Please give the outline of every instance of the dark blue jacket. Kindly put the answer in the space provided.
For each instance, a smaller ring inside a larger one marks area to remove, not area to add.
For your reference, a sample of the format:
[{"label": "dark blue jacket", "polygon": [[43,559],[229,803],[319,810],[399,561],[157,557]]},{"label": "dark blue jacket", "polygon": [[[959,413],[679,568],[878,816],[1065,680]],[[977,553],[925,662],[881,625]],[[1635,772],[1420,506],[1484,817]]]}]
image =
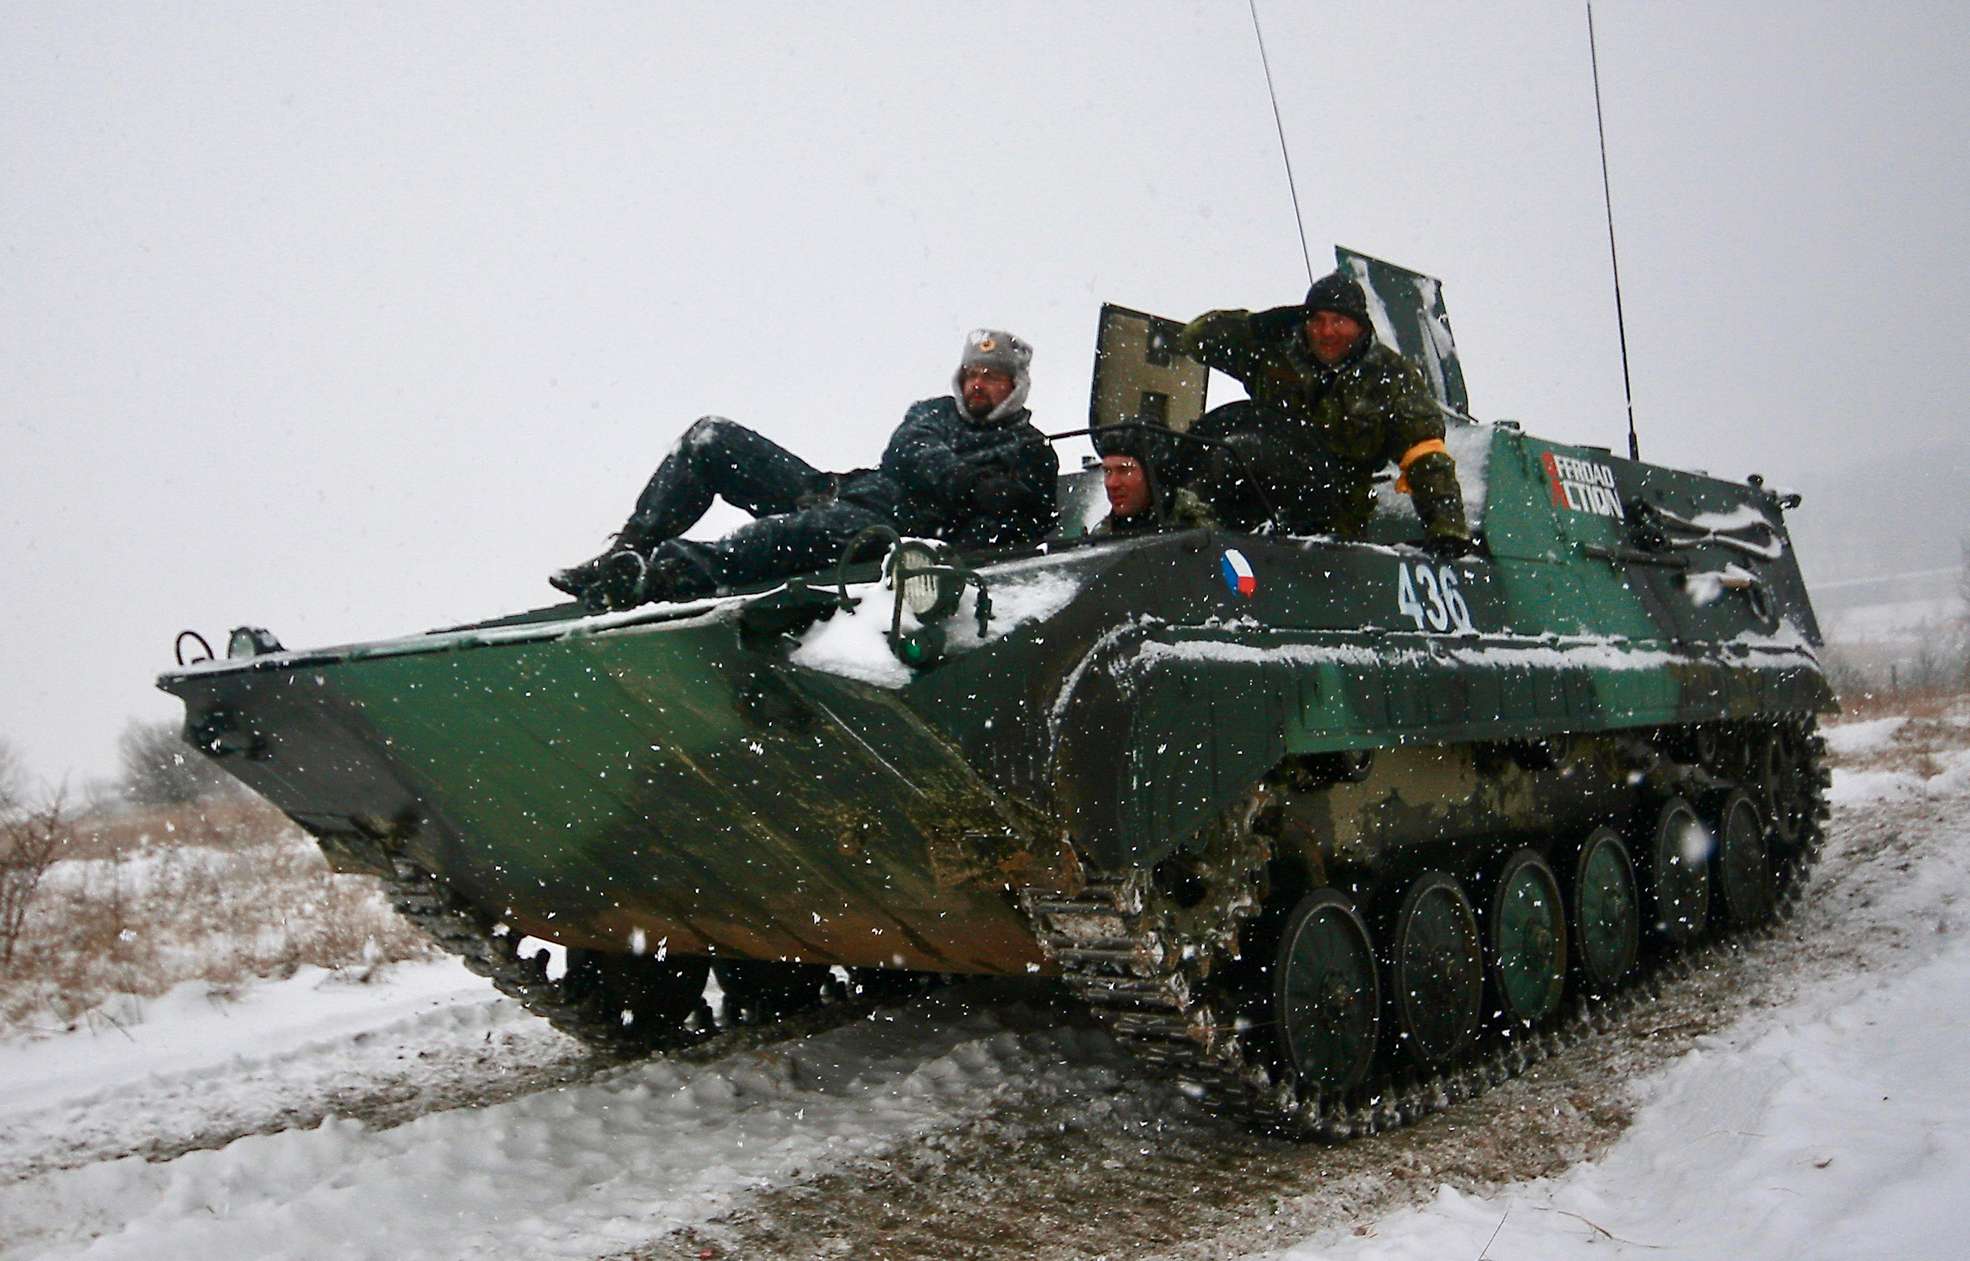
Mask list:
[{"label": "dark blue jacket", "polygon": [[1026,409],[998,422],[981,423],[964,414],[953,397],[945,395],[913,403],[890,440],[881,461],[881,472],[901,487],[904,496],[896,518],[903,533],[940,538],[964,547],[1035,542],[1052,529],[1058,460],[1050,444],[1031,423]]}]

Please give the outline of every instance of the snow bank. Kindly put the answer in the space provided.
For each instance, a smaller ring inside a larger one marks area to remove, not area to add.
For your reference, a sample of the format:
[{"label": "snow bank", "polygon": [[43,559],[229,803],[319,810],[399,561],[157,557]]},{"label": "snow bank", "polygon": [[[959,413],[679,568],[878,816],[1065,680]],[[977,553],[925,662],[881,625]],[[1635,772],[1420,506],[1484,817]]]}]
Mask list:
[{"label": "snow bank", "polygon": [[1836,769],[1828,798],[1834,805],[1849,806],[1872,802],[1926,798],[1939,799],[1955,796],[1970,788],[1970,751],[1960,750],[1932,756],[1939,773],[1927,777],[1912,771],[1885,770],[1879,771]]},{"label": "snow bank", "polygon": [[454,959],[392,967],[377,983],[358,983],[345,974],[307,966],[282,982],[247,986],[223,998],[205,981],[186,982],[143,1004],[139,1022],[70,1031],[55,1037],[0,1045],[0,1128],[18,1134],[24,1112],[83,1104],[140,1080],[164,1082],[178,1076],[207,1076],[218,1063],[237,1073],[279,1057],[326,1048],[348,1038],[436,1012],[483,1027],[485,1008],[501,1000]]},{"label": "snow bank", "polygon": [[1970,936],[1958,932],[1940,956],[1881,985],[1870,976],[1855,977],[1756,1022],[1756,1034],[1734,1031],[1714,1038],[1643,1088],[1643,1104],[1629,1133],[1598,1163],[1583,1165],[1561,1179],[1531,1182],[1497,1197],[1475,1197],[1444,1187],[1432,1205],[1382,1221],[1370,1237],[1296,1247],[1280,1255],[1290,1261],[1353,1258],[1436,1260],[1483,1255],[1520,1261],[1662,1257],[1764,1261],[1887,1256],[1937,1258],[1963,1254],[1957,1201],[1970,1181],[1970,1059],[1961,1054],[1963,1030],[1935,1013],[1970,1011]]},{"label": "snow bank", "polygon": [[1890,717],[1872,720],[1825,727],[1823,734],[1829,751],[1839,756],[1853,756],[1879,751],[1892,745],[1896,735],[1908,722],[1907,717]]},{"label": "snow bank", "polygon": [[[654,1060],[593,1081],[492,1106],[428,1114],[386,1131],[331,1116],[316,1128],[252,1137],[155,1165],[134,1157],[52,1173],[0,1188],[0,1236],[6,1257],[266,1257],[393,1261],[497,1255],[583,1259],[627,1250],[681,1226],[703,1222],[747,1189],[792,1179],[821,1165],[881,1151],[907,1136],[951,1124],[991,1106],[1008,1092],[1099,1097],[1114,1091],[1121,1076],[1119,1053],[1102,1035],[1070,1029],[1019,1033],[1003,1012],[976,1013],[950,992],[811,1038],[699,1064]],[[211,1072],[226,1072],[222,1047],[214,1045]]]}]

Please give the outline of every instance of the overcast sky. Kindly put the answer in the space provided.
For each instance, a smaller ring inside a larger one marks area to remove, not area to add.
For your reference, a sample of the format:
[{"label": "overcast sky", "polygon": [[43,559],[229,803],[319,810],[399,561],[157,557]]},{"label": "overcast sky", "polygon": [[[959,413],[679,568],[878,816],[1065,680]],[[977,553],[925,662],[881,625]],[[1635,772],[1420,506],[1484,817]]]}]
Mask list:
[{"label": "overcast sky", "polygon": [[[1044,429],[1085,424],[1094,324],[1102,300],[1173,314],[1296,301],[1307,283],[1249,16],[1243,0],[1127,4],[85,5],[18,1],[0,7],[0,552],[6,578],[0,728],[39,776],[104,774],[126,718],[179,716],[151,684],[179,628],[266,624],[293,647],[380,637],[548,602],[545,573],[595,551],[680,427],[705,412],[748,422],[826,468],[871,463],[909,401],[943,391],[966,328],[1002,324],[1035,344],[1033,411]],[[1956,414],[1970,387],[1964,356],[1970,19],[1961,5],[1603,3],[1595,7],[1634,391],[1645,457],[1731,475],[1833,485],[1856,463],[1907,460],[1912,480],[1963,476]],[[1626,422],[1581,3],[1337,5],[1266,0],[1260,7],[1317,268],[1337,241],[1441,277],[1477,414],[1567,440],[1621,447]],[[1969,517],[1920,524],[1953,538]]]}]

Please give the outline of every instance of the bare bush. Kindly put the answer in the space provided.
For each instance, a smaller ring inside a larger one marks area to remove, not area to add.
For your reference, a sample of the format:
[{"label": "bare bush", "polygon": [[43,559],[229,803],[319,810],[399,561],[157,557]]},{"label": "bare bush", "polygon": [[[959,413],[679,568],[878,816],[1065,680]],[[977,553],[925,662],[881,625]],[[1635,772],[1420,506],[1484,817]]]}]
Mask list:
[{"label": "bare bush", "polygon": [[1841,646],[1828,644],[1821,651],[1821,665],[1829,684],[1844,704],[1852,698],[1872,693],[1881,689],[1874,673]]},{"label": "bare bush", "polygon": [[42,806],[30,809],[22,804],[14,789],[0,785],[0,963],[11,964],[29,912],[48,869],[52,866],[70,832],[64,801],[58,796]]},{"label": "bare bush", "polygon": [[212,797],[235,794],[233,781],[183,740],[175,723],[132,720],[120,735],[118,746],[124,796],[133,804],[151,806],[185,806]]},{"label": "bare bush", "polygon": [[128,1012],[140,1010],[135,1002],[196,979],[223,991],[256,977],[281,977],[309,965],[361,978],[376,966],[432,953],[424,936],[394,913],[374,878],[332,874],[314,843],[269,805],[243,795],[237,799],[176,808],[152,807],[73,825],[73,842],[48,872],[39,898],[26,916],[16,964],[0,972],[0,1035],[11,1026],[68,1026],[111,1002]]},{"label": "bare bush", "polygon": [[10,742],[0,737],[0,816],[19,807],[25,796],[25,772],[18,752]]}]

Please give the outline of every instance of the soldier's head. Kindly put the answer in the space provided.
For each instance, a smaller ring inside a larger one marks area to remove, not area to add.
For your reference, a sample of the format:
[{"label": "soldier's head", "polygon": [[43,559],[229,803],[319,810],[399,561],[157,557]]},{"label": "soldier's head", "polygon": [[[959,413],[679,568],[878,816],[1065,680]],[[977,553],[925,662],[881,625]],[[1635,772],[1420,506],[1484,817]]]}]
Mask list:
[{"label": "soldier's head", "polygon": [[967,335],[961,360],[953,378],[952,393],[963,414],[981,423],[994,423],[1015,415],[1021,408],[1030,390],[1031,346],[1004,330],[976,329]]},{"label": "soldier's head", "polygon": [[1154,423],[1137,419],[1125,424],[1111,427],[1095,435],[1094,444],[1101,458],[1104,489],[1112,513],[1117,517],[1130,518],[1155,510],[1159,496],[1155,466],[1161,453],[1161,438],[1150,428]]},{"label": "soldier's head", "polygon": [[1316,281],[1306,294],[1304,331],[1309,351],[1324,365],[1332,366],[1347,358],[1369,335],[1372,325],[1364,291],[1357,281],[1336,271]]},{"label": "soldier's head", "polygon": [[1102,457],[1104,488],[1111,512],[1118,517],[1136,517],[1150,508],[1151,496],[1149,476],[1142,462],[1132,455],[1122,454],[1110,454]]}]

